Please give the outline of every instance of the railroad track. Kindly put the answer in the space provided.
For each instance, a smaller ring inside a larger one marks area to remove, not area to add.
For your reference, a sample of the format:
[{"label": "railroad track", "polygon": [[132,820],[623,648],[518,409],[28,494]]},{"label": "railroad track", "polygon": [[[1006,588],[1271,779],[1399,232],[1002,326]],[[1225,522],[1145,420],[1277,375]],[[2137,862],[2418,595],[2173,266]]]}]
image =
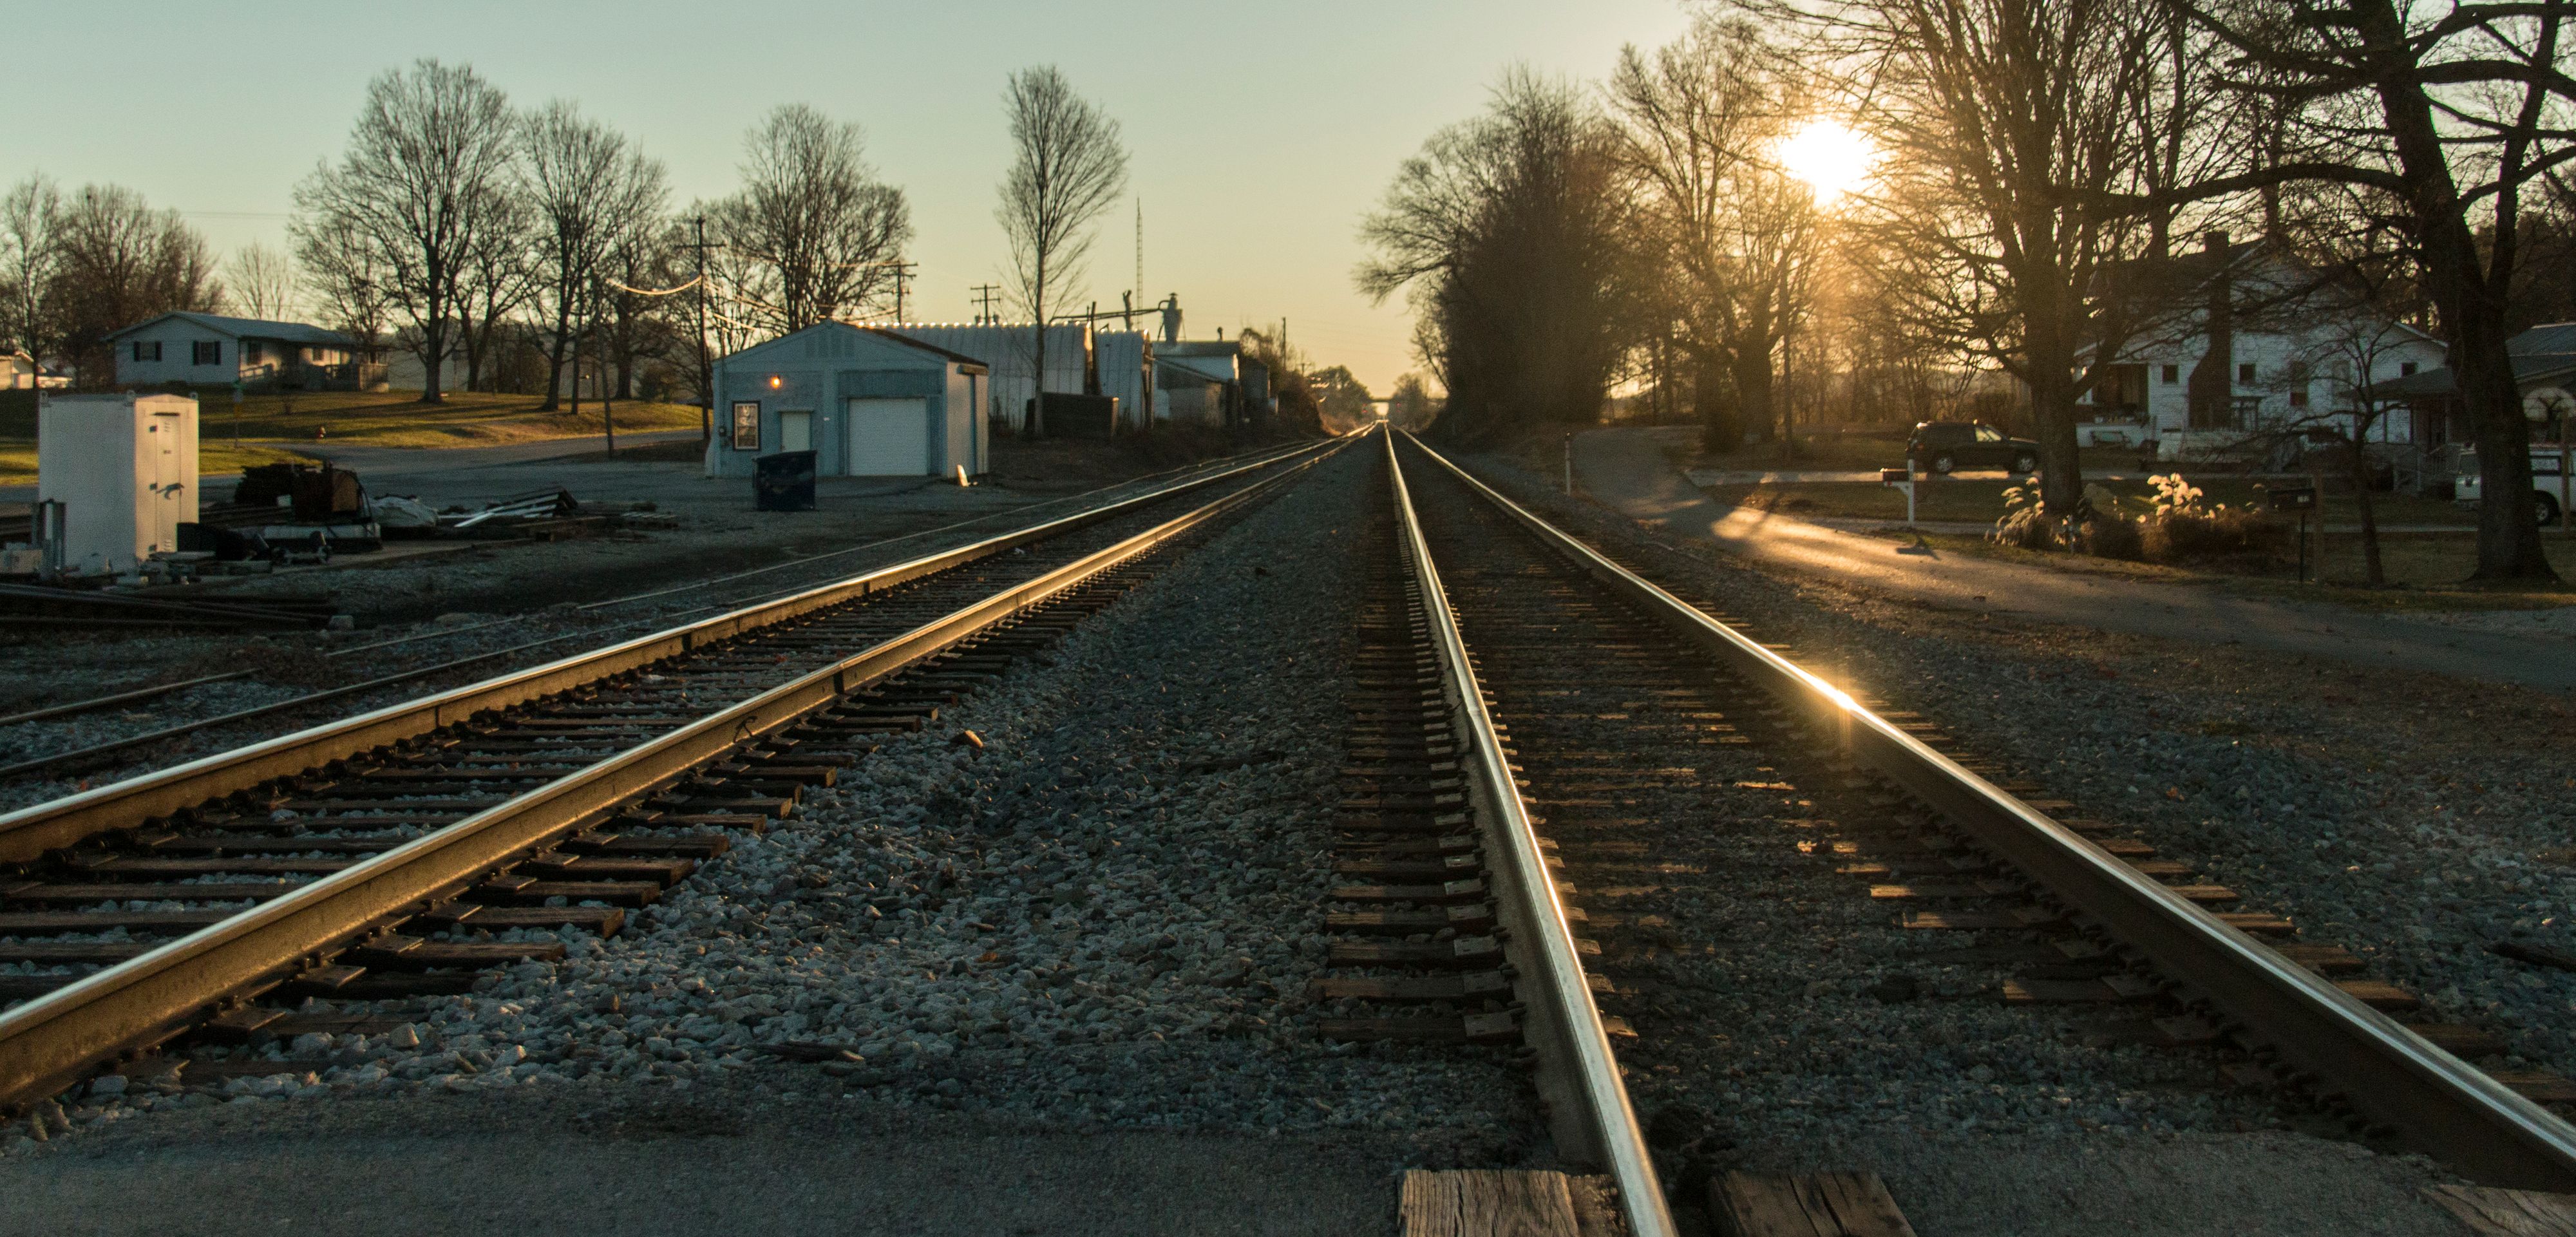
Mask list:
[{"label": "railroad track", "polygon": [[[1967,756],[1930,722],[1873,709],[1721,618],[1689,604],[1553,527],[1410,440],[1397,444],[1390,556],[1363,617],[1345,791],[1335,971],[1318,983],[1319,998],[1378,1008],[1327,1025],[1340,1038],[1525,1042],[1549,1124],[1568,1163],[1600,1174],[1633,1233],[1671,1232],[1666,1195],[1627,1087],[1667,1073],[1753,1067],[1797,1072],[1791,1039],[1731,1045],[1709,1017],[1736,983],[1798,1002],[1787,968],[1833,920],[1876,925],[1852,940],[1914,937],[1916,963],[1985,979],[1994,1016],[2093,1019],[2088,1051],[2154,1044],[2187,1073],[2271,1090],[2245,1103],[2308,1105],[2356,1134],[2423,1151],[2485,1184],[2555,1190],[2576,1187],[2576,1131],[2540,1101],[2576,1098],[2563,1078],[2485,1073],[2463,1059],[2497,1047],[2472,1027],[2399,1021],[2412,996],[2355,976],[2359,960],[2238,899],[2119,830]],[[1713,984],[1685,916],[1720,913],[1698,891],[1726,866],[1774,899],[1770,912],[1729,907],[1753,933]],[[1717,1190],[1696,1175],[1670,1192],[1689,1207],[1761,1206],[1760,1183],[1730,1179]],[[1849,951],[1805,990],[1856,988],[1885,962]],[[1852,1179],[1790,1186],[1864,1206],[1887,1203],[1873,1183]],[[1911,977],[1870,989],[1875,1001],[1901,1005],[1919,996]],[[1658,1145],[1671,1152],[1698,1132],[1661,1128]]]},{"label": "railroad track", "polygon": [[[488,663],[518,659],[571,641],[598,641],[619,631],[663,625],[695,613],[728,611],[795,594],[832,579],[835,573],[814,569],[840,558],[1017,514],[1067,504],[1107,505],[1109,491],[1152,491],[1155,487],[1293,455],[1303,448],[1272,447],[1150,475],[1083,494],[1065,496],[859,545],[578,605],[575,612],[588,613],[795,571],[807,581],[779,588],[775,583],[671,615],[625,621],[599,630],[577,631],[484,650],[209,717],[198,718],[78,748],[54,751],[0,765],[0,780],[48,772],[58,777],[112,763],[125,753],[281,715],[306,714],[337,701],[432,679],[454,679],[467,671],[481,673]],[[29,709],[0,718],[0,728],[113,708],[127,707],[190,688],[250,677],[254,671],[238,670]],[[322,654],[327,661],[517,624],[516,616],[371,641]]]},{"label": "railroad track", "polygon": [[804,786],[827,785],[880,734],[923,727],[947,703],[1124,593],[1163,555],[1200,538],[1339,449],[1332,443],[1196,477],[1007,535],[0,816],[0,1001],[24,1001],[0,1015],[0,1106],[18,1111],[102,1068],[135,1068],[140,1055],[183,1034],[219,1044],[340,1026],[328,1012],[289,1013],[289,1001],[362,1001],[467,990],[486,967],[562,956],[565,928],[605,936],[738,837],[790,813]]}]

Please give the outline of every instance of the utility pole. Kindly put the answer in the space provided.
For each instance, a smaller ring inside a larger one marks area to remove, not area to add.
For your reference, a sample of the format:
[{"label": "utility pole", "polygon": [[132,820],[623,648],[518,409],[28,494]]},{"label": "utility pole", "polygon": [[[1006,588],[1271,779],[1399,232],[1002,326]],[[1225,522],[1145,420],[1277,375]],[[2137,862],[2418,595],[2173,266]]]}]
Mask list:
[{"label": "utility pole", "polygon": [[702,446],[711,442],[712,404],[711,367],[706,325],[708,304],[707,261],[708,246],[705,238],[705,220],[702,214],[693,219],[695,242],[689,246],[696,255],[697,348],[702,410]]},{"label": "utility pole", "polygon": [[974,285],[971,290],[976,296],[981,306],[975,324],[982,325],[998,324],[998,319],[994,312],[993,305],[994,298],[998,291],[998,285],[990,283]]},{"label": "utility pole", "polygon": [[898,325],[907,321],[905,313],[907,283],[911,271],[917,269],[918,263],[899,260],[889,264],[893,270],[895,285],[895,307],[894,320]]},{"label": "utility pole", "polygon": [[592,326],[599,400],[601,405],[607,454],[613,458],[616,450],[614,432],[613,409],[608,378],[609,361],[607,333],[604,327],[606,305],[603,282],[594,275]]}]

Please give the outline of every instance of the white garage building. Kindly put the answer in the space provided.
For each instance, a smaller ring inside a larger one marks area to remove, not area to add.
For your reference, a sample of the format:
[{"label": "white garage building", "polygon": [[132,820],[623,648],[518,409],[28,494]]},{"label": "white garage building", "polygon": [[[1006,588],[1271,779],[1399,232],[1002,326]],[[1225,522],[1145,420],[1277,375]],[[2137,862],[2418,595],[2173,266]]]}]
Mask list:
[{"label": "white garage building", "polygon": [[786,451],[814,450],[819,476],[947,476],[962,466],[970,475],[987,472],[988,432],[981,411],[988,401],[989,368],[980,361],[889,331],[828,321],[722,358],[713,367],[716,435],[706,454],[706,475],[750,477],[758,456]]}]

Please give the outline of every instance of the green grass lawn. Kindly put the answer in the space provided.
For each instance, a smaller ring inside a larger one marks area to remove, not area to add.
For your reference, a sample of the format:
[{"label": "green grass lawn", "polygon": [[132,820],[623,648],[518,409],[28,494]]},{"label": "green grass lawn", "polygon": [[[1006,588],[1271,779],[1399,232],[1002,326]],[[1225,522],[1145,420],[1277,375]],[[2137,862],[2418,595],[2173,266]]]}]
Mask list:
[{"label": "green grass lawn", "polygon": [[[295,448],[326,437],[329,442],[384,447],[475,447],[596,435],[602,432],[598,404],[586,400],[580,414],[540,412],[541,396],[450,392],[442,405],[422,405],[416,392],[248,395],[236,406],[227,387],[200,391],[200,470],[208,475],[235,472],[245,465],[301,458]],[[35,392],[0,392],[0,484],[26,484],[35,480]],[[619,431],[636,433],[700,427],[700,410],[692,405],[620,401],[613,405]]]}]

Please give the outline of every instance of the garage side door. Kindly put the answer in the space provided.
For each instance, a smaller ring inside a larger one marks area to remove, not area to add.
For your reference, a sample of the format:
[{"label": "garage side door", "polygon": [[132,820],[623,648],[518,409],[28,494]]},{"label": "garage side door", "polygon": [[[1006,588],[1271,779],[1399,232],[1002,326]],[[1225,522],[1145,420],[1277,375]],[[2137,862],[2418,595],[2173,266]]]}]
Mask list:
[{"label": "garage side door", "polygon": [[927,401],[921,398],[854,398],[846,401],[846,416],[849,476],[924,475],[929,471]]}]

